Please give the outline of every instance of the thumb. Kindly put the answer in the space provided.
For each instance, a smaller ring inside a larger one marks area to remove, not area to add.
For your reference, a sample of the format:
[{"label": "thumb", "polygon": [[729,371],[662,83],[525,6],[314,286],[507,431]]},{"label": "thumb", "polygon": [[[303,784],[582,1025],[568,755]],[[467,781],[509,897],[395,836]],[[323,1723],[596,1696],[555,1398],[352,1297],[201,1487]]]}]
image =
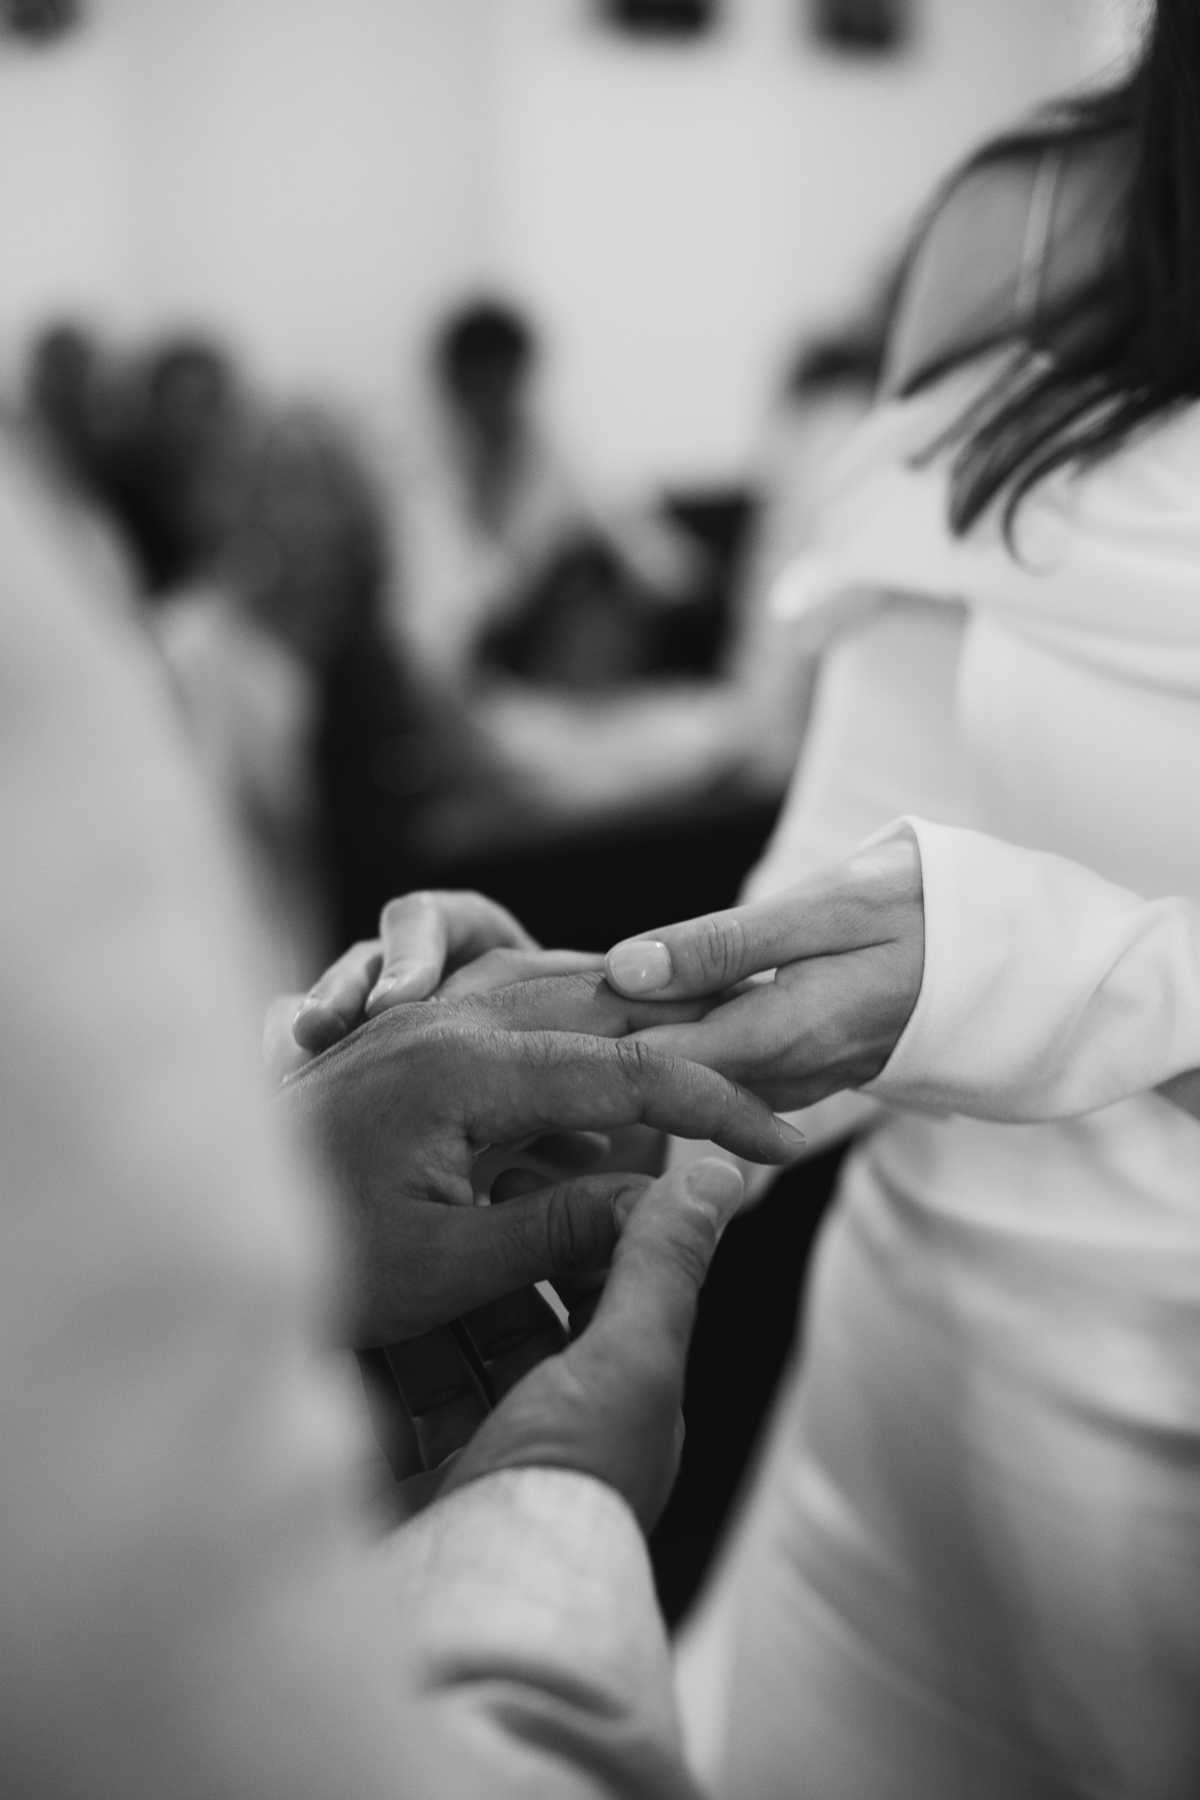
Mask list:
[{"label": "thumb", "polygon": [[544,1362],[514,1388],[475,1436],[451,1474],[444,1491],[502,1469],[539,1466],[574,1470],[602,1481],[623,1496],[647,1532],[659,1516],[675,1479],[683,1432],[681,1403],[688,1346],[699,1292],[722,1229],[737,1210],[744,1190],[741,1175],[729,1163],[713,1158],[680,1169],[617,1205],[627,1215],[607,1283],[592,1324],[569,1350]]},{"label": "thumb", "polygon": [[623,1195],[617,1209],[629,1211],[614,1253],[610,1275],[590,1329],[578,1346],[577,1361],[604,1361],[631,1351],[668,1381],[677,1380],[680,1388],[699,1293],[722,1232],[741,1204],[745,1183],[739,1170],[726,1159],[708,1156],[671,1172],[638,1196],[635,1190]]}]

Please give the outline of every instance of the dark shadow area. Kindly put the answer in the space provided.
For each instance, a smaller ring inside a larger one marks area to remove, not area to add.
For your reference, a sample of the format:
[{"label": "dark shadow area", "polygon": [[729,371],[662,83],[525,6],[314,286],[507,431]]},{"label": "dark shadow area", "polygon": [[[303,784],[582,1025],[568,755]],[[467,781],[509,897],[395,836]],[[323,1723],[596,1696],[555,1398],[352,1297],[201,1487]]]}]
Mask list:
[{"label": "dark shadow area", "polygon": [[[477,889],[508,907],[545,946],[604,951],[620,938],[644,929],[733,904],[745,875],[757,859],[774,824],[779,804],[713,801],[551,837],[447,863],[425,873],[429,885]],[[374,916],[366,914],[356,931],[374,931]]]},{"label": "dark shadow area", "polygon": [[703,1288],[688,1363],[684,1409],[687,1431],[677,1485],[650,1542],[659,1599],[671,1627],[682,1617],[703,1579],[765,1418],[793,1340],[800,1297],[815,1237],[830,1202],[847,1145],[843,1144],[782,1174],[763,1203],[733,1222],[723,1238]]}]

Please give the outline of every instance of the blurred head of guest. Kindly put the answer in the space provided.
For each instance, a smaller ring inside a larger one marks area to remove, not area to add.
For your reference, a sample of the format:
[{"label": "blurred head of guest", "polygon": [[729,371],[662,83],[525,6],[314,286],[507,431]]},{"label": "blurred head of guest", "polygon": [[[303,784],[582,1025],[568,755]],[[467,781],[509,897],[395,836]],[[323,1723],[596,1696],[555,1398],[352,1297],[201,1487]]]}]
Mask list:
[{"label": "blurred head of guest", "polygon": [[48,45],[78,24],[81,9],[79,0],[0,0],[0,34],[9,33],[36,45]]},{"label": "blurred head of guest", "polygon": [[109,396],[106,459],[112,498],[141,557],[149,590],[159,593],[188,581],[207,567],[228,529],[233,496],[240,480],[239,462],[244,408],[239,380],[226,353],[205,339],[190,336],[167,340],[122,373],[122,394]]},{"label": "blurred head of guest", "polygon": [[323,669],[373,621],[381,593],[385,561],[380,508],[361,463],[346,435],[326,416],[314,408],[298,407],[279,416],[266,428],[248,461],[236,524],[221,552],[219,569],[248,614],[261,627],[286,642],[314,669]]},{"label": "blurred head of guest", "polygon": [[95,460],[93,401],[99,358],[97,342],[87,330],[74,322],[61,321],[44,328],[33,343],[26,368],[25,399],[27,416],[40,428],[72,474],[90,479]]},{"label": "blurred head of guest", "polygon": [[479,301],[456,312],[444,325],[437,344],[437,368],[446,396],[462,424],[484,453],[503,454],[519,438],[524,421],[524,402],[537,351],[532,327],[512,308],[496,301]]}]

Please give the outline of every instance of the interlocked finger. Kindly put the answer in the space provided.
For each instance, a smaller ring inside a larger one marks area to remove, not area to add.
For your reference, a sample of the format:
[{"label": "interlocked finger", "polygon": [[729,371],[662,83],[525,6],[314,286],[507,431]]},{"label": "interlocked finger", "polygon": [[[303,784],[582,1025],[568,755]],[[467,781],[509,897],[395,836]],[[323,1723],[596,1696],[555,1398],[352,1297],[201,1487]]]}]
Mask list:
[{"label": "interlocked finger", "polygon": [[634,1039],[611,1040],[566,1033],[513,1033],[504,1047],[512,1075],[506,1082],[481,1085],[469,1098],[465,1123],[475,1141],[497,1143],[551,1129],[602,1130],[640,1122],[682,1136],[706,1138],[751,1160],[780,1163],[792,1159],[804,1140],[755,1096],[706,1067],[668,1056]]}]

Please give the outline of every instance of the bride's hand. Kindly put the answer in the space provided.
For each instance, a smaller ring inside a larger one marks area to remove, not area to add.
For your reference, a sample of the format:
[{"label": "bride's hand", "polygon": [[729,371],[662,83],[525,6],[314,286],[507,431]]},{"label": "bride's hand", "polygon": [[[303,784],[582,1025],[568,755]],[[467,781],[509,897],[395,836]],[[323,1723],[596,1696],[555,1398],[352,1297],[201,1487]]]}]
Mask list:
[{"label": "bride's hand", "polygon": [[769,899],[684,922],[616,945],[605,958],[607,980],[619,993],[642,1000],[667,1001],[721,994],[759,973],[775,970],[774,979],[742,987],[699,1020],[650,1026],[636,1034],[657,1048],[707,1065],[749,1087],[779,1110],[799,1108],[846,1087],[858,1087],[880,1073],[905,1027],[920,993],[924,961],[924,918],[920,855],[915,835],[905,826],[895,835]]},{"label": "bride's hand", "polygon": [[396,1005],[427,999],[436,992],[445,997],[487,991],[532,976],[600,970],[602,958],[570,951],[544,951],[505,908],[474,892],[422,891],[391,900],[381,913],[379,938],[356,943],[326,970],[307,995],[281,994],[270,1004],[264,1030],[264,1059],[271,1078],[278,1082],[363,1023]]}]

